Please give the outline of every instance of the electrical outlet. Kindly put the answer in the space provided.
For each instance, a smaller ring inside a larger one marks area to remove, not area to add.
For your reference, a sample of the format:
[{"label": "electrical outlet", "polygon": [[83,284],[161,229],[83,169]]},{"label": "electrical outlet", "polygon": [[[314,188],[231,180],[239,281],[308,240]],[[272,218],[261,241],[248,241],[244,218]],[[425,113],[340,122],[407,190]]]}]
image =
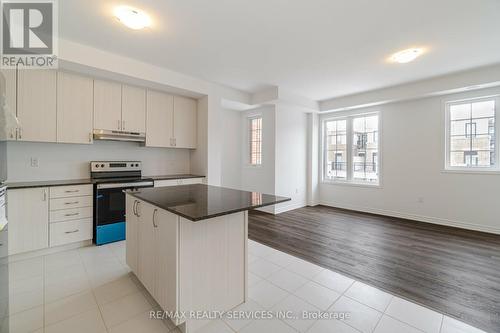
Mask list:
[{"label": "electrical outlet", "polygon": [[40,167],[39,166],[39,159],[36,157],[32,157],[31,160],[31,167],[36,168]]}]

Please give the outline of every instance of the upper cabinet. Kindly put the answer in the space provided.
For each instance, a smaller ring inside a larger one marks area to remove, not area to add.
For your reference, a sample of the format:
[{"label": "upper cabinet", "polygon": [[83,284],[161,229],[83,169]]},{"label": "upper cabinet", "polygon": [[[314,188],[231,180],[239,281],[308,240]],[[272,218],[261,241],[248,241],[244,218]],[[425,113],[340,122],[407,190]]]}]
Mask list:
[{"label": "upper cabinet", "polygon": [[146,132],[146,90],[142,88],[124,85],[122,87],[122,125],[122,131],[144,133]]},{"label": "upper cabinet", "polygon": [[173,147],[173,96],[160,92],[147,90],[147,115],[146,142],[146,146],[153,147]]},{"label": "upper cabinet", "polygon": [[57,142],[66,143],[74,143],[87,144],[92,143],[93,119],[93,80],[90,78],[58,71],[57,78]]},{"label": "upper cabinet", "polygon": [[174,112],[173,131],[175,148],[196,148],[197,138],[197,101],[192,99],[178,96],[174,96]]},{"label": "upper cabinet", "polygon": [[[17,94],[16,90],[17,80],[17,73],[15,69],[2,69],[0,71],[3,75],[5,79],[6,98],[5,102],[8,108],[10,113],[15,116],[17,112],[17,99],[16,94]],[[9,128],[7,135],[7,140],[16,140],[16,134],[17,128]]]},{"label": "upper cabinet", "polygon": [[18,131],[18,135],[17,139],[23,141],[52,142],[56,142],[56,72],[51,70],[19,70],[17,84],[17,116],[20,123]]},{"label": "upper cabinet", "polygon": [[118,83],[108,81],[94,80],[94,129],[114,131],[122,131],[122,119],[121,114],[122,110],[122,86]]}]

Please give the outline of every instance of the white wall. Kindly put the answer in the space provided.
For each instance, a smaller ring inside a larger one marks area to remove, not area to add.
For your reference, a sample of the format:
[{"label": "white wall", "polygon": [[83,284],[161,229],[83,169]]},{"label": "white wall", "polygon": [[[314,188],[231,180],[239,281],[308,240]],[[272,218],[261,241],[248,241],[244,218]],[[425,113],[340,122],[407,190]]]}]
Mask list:
[{"label": "white wall", "polygon": [[224,187],[239,189],[241,188],[242,161],[242,148],[241,123],[242,113],[239,111],[223,109],[221,118],[223,131],[222,132],[222,154],[221,177],[221,185]]},{"label": "white wall", "polygon": [[[141,147],[137,143],[102,141],[97,141],[90,145],[61,144],[49,143],[7,142],[8,164],[8,182],[24,181],[78,179],[89,177],[89,162],[93,160],[138,160],[143,162],[143,175],[160,175],[186,173],[190,173],[190,159],[189,150],[183,149],[173,149]],[[39,168],[31,167],[31,157],[39,158]]]},{"label": "white wall", "polygon": [[[320,200],[323,204],[352,209],[478,230],[500,233],[500,174],[471,174],[444,172],[444,144],[445,130],[443,101],[468,97],[495,94],[500,93],[500,87],[463,94],[428,98],[413,101],[389,104],[369,109],[381,111],[381,136],[382,182],[380,188],[372,188],[320,183]],[[424,202],[418,202],[421,197]]]},{"label": "white wall", "polygon": [[276,213],[288,210],[302,207],[307,204],[307,138],[308,126],[307,114],[302,111],[286,105],[278,104],[276,107],[276,132],[275,136],[276,140],[275,153],[275,192],[277,195],[291,197],[291,201],[280,204],[276,206]]},{"label": "white wall", "polygon": [[7,144],[4,140],[4,142],[0,142],[0,182],[1,182],[7,178]]}]

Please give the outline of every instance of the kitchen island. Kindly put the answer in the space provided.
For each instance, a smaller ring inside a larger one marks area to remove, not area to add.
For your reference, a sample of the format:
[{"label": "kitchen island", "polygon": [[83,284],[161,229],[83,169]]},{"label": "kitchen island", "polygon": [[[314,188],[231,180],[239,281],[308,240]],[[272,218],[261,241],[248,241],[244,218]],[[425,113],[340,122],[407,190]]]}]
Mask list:
[{"label": "kitchen island", "polygon": [[149,188],[126,192],[126,261],[133,272],[161,307],[182,331],[191,333],[208,323],[208,318],[223,311],[231,310],[247,300],[247,258],[248,210],[284,202],[291,199],[277,196],[199,184],[158,188]]}]

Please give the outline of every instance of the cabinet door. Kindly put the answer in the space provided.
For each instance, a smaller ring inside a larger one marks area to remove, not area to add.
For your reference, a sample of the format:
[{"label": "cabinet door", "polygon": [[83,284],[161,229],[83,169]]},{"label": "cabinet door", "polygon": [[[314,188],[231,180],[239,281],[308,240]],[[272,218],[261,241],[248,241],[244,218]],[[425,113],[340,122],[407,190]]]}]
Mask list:
[{"label": "cabinet door", "polygon": [[173,123],[173,96],[164,93],[153,91],[147,91],[147,117],[146,140],[146,146],[155,147],[169,147],[173,146],[173,141],[172,143],[173,135],[172,131]]},{"label": "cabinet door", "polygon": [[163,210],[159,210],[156,215],[155,219],[156,223],[156,245],[157,261],[156,292],[154,296],[164,311],[176,311],[178,307],[177,300],[177,293],[178,281],[177,277],[178,269],[178,232],[179,216]]},{"label": "cabinet door", "polygon": [[174,98],[174,124],[173,129],[175,141],[175,147],[180,148],[196,148],[197,134],[197,101],[192,99],[176,96]]},{"label": "cabinet door", "polygon": [[93,117],[93,79],[63,72],[58,72],[57,81],[57,142],[66,143],[76,143],[87,144],[92,143]]},{"label": "cabinet door", "polygon": [[157,209],[150,205],[140,200],[140,216],[138,219],[139,236],[138,275],[139,279],[151,295],[155,295],[156,258],[155,249],[155,229],[153,225],[153,218],[157,213]]},{"label": "cabinet door", "polygon": [[122,87],[122,130],[130,132],[146,133],[146,89],[124,85]]},{"label": "cabinet door", "polygon": [[130,196],[131,195],[126,195],[126,263],[135,274],[138,275],[138,239],[139,235],[138,222],[137,216],[135,214],[138,201]]},{"label": "cabinet door", "polygon": [[48,213],[48,188],[32,188],[28,189],[20,189],[8,190],[7,212],[9,224],[8,227],[8,246],[10,255],[46,248],[48,247],[48,230],[49,226]]},{"label": "cabinet door", "polygon": [[121,84],[113,82],[97,80],[94,80],[94,129],[105,130],[121,130]]},{"label": "cabinet door", "polygon": [[27,141],[50,142],[56,142],[56,127],[57,123],[56,118],[56,72],[51,70],[26,70],[18,70],[18,88],[17,92],[18,96],[17,115],[20,122],[18,140]]},{"label": "cabinet door", "polygon": [[[3,75],[5,79],[6,98],[5,102],[7,106],[10,113],[15,116],[17,112],[17,99],[16,95],[17,87],[17,74],[15,69],[2,69],[0,71]],[[9,127],[7,134],[7,140],[16,140],[16,129],[13,127]]]}]

